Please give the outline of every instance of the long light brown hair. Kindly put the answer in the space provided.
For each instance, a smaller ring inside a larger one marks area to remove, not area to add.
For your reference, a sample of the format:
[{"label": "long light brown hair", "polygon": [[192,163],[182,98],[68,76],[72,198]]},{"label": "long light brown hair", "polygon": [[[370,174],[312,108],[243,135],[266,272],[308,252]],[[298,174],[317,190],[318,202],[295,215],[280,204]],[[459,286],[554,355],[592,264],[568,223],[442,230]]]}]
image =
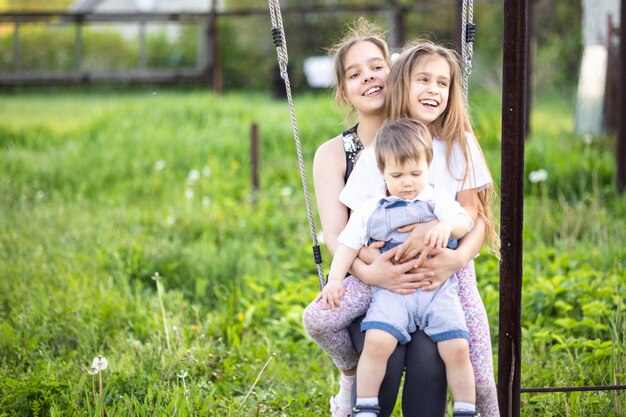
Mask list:
[{"label": "long light brown hair", "polygon": [[[474,166],[468,141],[468,135],[474,137],[469,113],[464,101],[464,96],[461,84],[461,69],[459,56],[455,51],[440,45],[424,40],[407,44],[393,64],[387,80],[386,106],[388,119],[393,120],[410,117],[410,93],[411,77],[415,68],[422,59],[436,55],[445,59],[450,68],[450,76],[449,95],[447,107],[441,115],[429,125],[429,129],[433,136],[445,142],[447,166],[451,167],[452,150],[454,143],[458,144],[463,154],[467,168],[464,178],[457,178],[464,182],[469,180],[470,171],[469,167]],[[486,222],[486,236],[490,243],[490,250],[497,254],[499,246],[499,239],[495,229],[495,225],[491,205],[496,194],[495,185],[478,191],[479,204],[478,214]],[[484,158],[481,151],[480,157]]]}]

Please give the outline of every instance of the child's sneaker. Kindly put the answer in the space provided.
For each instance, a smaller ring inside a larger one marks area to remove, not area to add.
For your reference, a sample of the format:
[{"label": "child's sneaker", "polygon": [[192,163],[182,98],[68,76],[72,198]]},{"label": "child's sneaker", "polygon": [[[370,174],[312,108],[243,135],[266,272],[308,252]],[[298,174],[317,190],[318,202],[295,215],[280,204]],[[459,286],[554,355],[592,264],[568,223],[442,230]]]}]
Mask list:
[{"label": "child's sneaker", "polygon": [[380,407],[377,405],[364,404],[366,405],[355,405],[352,410],[353,415],[358,416],[359,413],[363,412],[368,413],[372,413],[378,416],[380,411]]},{"label": "child's sneaker", "polygon": [[334,396],[333,395],[330,399],[330,405],[331,417],[351,417],[352,413],[350,406],[346,406],[338,404],[336,401]]}]

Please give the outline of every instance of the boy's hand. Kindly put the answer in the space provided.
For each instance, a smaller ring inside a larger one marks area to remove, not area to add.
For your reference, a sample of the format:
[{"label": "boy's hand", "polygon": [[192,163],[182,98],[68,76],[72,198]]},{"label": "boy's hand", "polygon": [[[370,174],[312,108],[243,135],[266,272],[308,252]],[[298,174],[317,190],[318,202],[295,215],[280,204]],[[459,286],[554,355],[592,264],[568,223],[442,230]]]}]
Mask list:
[{"label": "boy's hand", "polygon": [[434,226],[426,232],[425,237],[424,243],[426,247],[433,248],[443,248],[447,247],[448,241],[450,237],[451,233],[451,226],[445,222],[441,222]]},{"label": "boy's hand", "polygon": [[342,280],[329,280],[322,290],[316,298],[316,301],[321,301],[322,305],[322,309],[324,309],[328,306],[333,310],[340,305],[340,300],[343,295],[345,291],[344,286]]}]

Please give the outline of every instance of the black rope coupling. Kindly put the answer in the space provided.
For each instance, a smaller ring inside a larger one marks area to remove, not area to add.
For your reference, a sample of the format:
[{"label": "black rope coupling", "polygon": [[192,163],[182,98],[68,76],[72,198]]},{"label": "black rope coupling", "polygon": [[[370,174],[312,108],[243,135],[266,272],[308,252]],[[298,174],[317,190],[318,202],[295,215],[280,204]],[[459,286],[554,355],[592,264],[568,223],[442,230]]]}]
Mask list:
[{"label": "black rope coupling", "polygon": [[465,34],[466,42],[474,42],[476,34],[476,25],[473,23],[467,23],[466,26],[466,32]]},{"label": "black rope coupling", "polygon": [[275,47],[279,47],[283,46],[284,42],[284,39],[283,34],[281,28],[277,27],[273,27],[272,30],[272,37]]},{"label": "black rope coupling", "polygon": [[316,245],[312,246],[314,257],[316,264],[318,265],[322,264],[322,257],[319,245]]}]

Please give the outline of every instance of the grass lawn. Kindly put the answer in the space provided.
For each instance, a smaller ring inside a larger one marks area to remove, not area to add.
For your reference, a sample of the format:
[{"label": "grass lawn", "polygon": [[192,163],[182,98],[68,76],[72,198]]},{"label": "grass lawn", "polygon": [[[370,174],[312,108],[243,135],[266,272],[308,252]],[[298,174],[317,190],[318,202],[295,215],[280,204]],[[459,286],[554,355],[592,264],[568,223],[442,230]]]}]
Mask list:
[{"label": "grass lawn", "polygon": [[[142,90],[123,93],[44,92],[2,96],[0,106],[0,416],[98,416],[103,409],[110,416],[325,416],[328,397],[339,383],[330,361],[302,330],[301,312],[317,292],[317,273],[310,251],[310,238],[287,105],[256,93],[234,93],[217,96],[201,91]],[[626,383],[626,323],[623,294],[626,289],[626,199],[615,194],[614,136],[583,137],[572,132],[572,109],[567,101],[557,97],[538,97],[533,109],[531,136],[526,145],[526,174],[544,169],[548,179],[533,183],[526,177],[525,195],[522,386],[570,386]],[[522,394],[522,416],[617,416],[626,414],[626,395],[622,392]],[[303,94],[296,97],[300,135],[308,173],[316,146],[342,130],[342,116],[327,94]],[[477,132],[497,184],[500,177],[500,103],[497,97],[476,91],[472,98],[472,112]],[[485,251],[476,261],[479,288],[490,318],[494,345],[497,349],[499,263]],[[255,122],[260,131],[260,190],[253,193],[250,168],[250,129]],[[90,374],[93,358],[100,354],[108,360],[107,368]]]}]

